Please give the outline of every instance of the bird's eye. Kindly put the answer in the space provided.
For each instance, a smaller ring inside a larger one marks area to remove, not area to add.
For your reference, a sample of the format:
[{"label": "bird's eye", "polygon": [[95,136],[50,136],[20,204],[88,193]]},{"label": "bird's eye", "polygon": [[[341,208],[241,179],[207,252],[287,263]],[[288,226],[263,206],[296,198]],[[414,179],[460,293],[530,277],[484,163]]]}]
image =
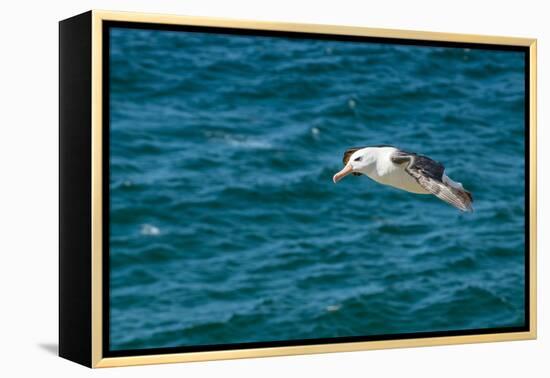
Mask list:
[{"label": "bird's eye", "polygon": [[356,158],[353,160],[357,162],[362,160],[362,157],[360,156]]}]

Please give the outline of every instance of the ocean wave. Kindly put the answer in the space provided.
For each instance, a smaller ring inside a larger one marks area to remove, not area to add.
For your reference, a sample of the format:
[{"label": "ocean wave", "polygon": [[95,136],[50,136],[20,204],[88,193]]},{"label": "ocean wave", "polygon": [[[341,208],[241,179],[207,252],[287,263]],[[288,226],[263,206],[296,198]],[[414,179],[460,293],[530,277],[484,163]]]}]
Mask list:
[{"label": "ocean wave", "polygon": [[[502,326],[522,323],[524,274],[523,101],[523,53],[341,42],[117,29],[112,38],[111,93],[109,258],[111,271],[111,347],[115,349],[212,344],[225,342],[379,334]],[[342,167],[342,153],[350,146],[388,143],[441,160],[452,177],[474,193],[476,211],[465,216],[433,196],[416,195],[381,186],[364,177],[350,177],[335,186],[331,176]]]},{"label": "ocean wave", "polygon": [[237,134],[231,134],[223,132],[217,132],[207,131],[203,134],[211,141],[217,143],[221,142],[226,145],[239,148],[254,149],[264,150],[273,148],[273,144],[268,141],[248,136],[241,135]]},{"label": "ocean wave", "polygon": [[436,296],[427,299],[424,304],[417,307],[414,312],[415,316],[421,316],[430,318],[439,317],[443,323],[450,323],[451,319],[466,326],[475,319],[481,322],[487,322],[496,315],[500,315],[503,313],[513,315],[516,311],[515,307],[508,300],[488,289],[483,287],[468,285],[468,286],[451,290],[444,297]]}]

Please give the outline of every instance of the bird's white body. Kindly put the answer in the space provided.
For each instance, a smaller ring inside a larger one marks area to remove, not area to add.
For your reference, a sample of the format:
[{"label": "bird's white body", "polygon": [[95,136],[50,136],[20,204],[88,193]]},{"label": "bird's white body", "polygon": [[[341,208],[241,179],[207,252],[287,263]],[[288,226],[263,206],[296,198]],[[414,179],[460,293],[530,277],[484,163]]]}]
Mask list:
[{"label": "bird's white body", "polygon": [[412,176],[405,171],[405,164],[401,164],[399,165],[392,162],[390,158],[397,150],[395,147],[378,147],[372,149],[372,152],[368,155],[372,156],[372,162],[371,162],[357,171],[367,176],[373,180],[381,184],[390,186],[409,192],[420,194],[432,194],[418,184],[418,183]]}]

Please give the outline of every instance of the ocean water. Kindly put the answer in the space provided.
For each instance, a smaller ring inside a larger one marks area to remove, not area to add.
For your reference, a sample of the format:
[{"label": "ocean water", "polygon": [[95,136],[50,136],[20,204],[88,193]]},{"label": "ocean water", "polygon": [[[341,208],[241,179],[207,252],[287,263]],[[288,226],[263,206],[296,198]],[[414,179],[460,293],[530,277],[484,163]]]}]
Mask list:
[{"label": "ocean water", "polygon": [[[348,42],[113,28],[110,39],[110,349],[117,350],[476,329],[524,325],[524,55],[520,52]],[[365,177],[347,177],[335,186],[331,176],[342,168],[342,154],[348,146],[390,144],[429,156],[445,164],[447,174],[473,192],[475,213],[465,214],[432,196],[414,195],[374,183]]]}]

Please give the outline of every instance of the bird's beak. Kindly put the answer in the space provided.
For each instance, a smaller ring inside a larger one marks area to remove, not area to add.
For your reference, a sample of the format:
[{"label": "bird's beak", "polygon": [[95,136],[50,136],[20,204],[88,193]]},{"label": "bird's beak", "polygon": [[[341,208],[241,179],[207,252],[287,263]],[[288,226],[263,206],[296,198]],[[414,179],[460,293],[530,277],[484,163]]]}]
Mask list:
[{"label": "bird's beak", "polygon": [[336,183],[346,176],[352,173],[353,169],[351,165],[352,164],[347,164],[344,168],[333,176],[333,182]]}]

